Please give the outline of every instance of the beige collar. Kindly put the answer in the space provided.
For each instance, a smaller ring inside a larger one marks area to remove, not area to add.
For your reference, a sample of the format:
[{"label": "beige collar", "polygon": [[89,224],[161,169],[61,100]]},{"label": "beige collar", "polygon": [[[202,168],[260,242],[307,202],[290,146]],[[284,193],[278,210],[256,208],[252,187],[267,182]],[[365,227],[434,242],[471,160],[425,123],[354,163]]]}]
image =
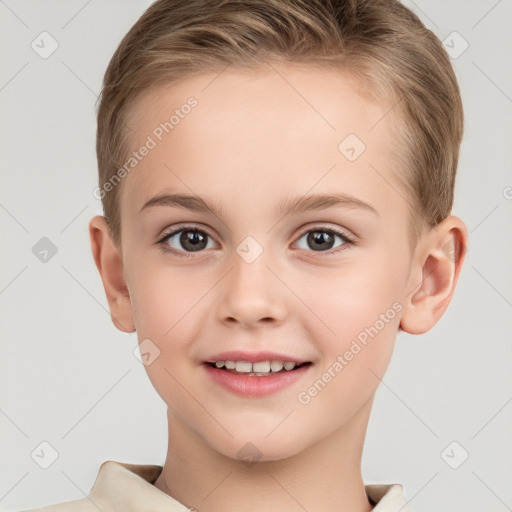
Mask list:
[{"label": "beige collar", "polygon": [[[99,471],[92,489],[89,495],[89,499],[98,506],[105,505],[114,512],[190,512],[190,509],[173,498],[161,491],[153,485],[163,469],[160,465],[143,465],[118,462],[109,460],[102,464]],[[411,512],[403,496],[403,487],[399,484],[384,485],[380,484],[367,484],[365,487],[367,494],[377,504],[371,512]]]}]

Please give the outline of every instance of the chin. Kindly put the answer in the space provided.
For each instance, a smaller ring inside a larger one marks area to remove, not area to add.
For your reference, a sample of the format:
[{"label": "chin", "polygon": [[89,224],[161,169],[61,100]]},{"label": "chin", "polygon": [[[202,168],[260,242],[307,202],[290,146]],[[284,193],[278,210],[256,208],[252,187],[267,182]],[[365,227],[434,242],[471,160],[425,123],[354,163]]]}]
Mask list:
[{"label": "chin", "polygon": [[266,462],[283,460],[298,454],[303,448],[298,439],[292,438],[288,435],[285,437],[279,436],[277,432],[271,434],[267,437],[263,434],[252,435],[246,431],[245,435],[235,436],[227,441],[225,438],[218,443],[211,445],[214,450],[229,458],[247,462],[248,468],[257,462]]}]

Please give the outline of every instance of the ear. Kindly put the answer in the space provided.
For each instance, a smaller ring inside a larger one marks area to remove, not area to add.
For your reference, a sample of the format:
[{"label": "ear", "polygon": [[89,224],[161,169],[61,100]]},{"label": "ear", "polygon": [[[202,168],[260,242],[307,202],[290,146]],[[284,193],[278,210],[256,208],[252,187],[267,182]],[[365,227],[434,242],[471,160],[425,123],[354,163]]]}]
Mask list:
[{"label": "ear", "polygon": [[123,272],[123,264],[121,252],[115,245],[111,237],[110,228],[104,216],[94,216],[89,223],[89,232],[93,257],[101,277],[109,306],[112,321],[117,328],[124,332],[130,333],[135,331],[132,306],[128,289]]},{"label": "ear", "polygon": [[413,263],[413,267],[408,285],[409,292],[405,300],[400,326],[402,330],[411,334],[421,334],[431,330],[444,313],[452,297],[466,255],[468,238],[467,229],[463,221],[455,216],[449,216],[435,227],[431,229],[422,243],[418,245],[417,258]]}]

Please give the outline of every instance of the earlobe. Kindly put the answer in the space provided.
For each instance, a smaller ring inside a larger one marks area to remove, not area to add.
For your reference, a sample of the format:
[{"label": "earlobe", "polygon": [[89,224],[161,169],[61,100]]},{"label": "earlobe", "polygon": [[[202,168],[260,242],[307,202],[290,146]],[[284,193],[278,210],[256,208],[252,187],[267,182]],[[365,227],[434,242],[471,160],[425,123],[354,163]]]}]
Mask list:
[{"label": "earlobe", "polygon": [[444,313],[449,304],[455,289],[466,254],[468,234],[466,226],[462,220],[454,216],[449,216],[431,230],[418,254],[418,260],[414,265],[404,306],[400,325],[403,330],[411,334],[422,334],[432,329]]},{"label": "earlobe", "polygon": [[119,330],[129,333],[135,331],[132,306],[128,289],[123,272],[123,264],[122,257],[119,250],[114,244],[110,234],[110,228],[104,216],[94,216],[89,223],[89,230],[91,246],[93,257],[101,277],[109,306],[111,317],[114,324]]}]

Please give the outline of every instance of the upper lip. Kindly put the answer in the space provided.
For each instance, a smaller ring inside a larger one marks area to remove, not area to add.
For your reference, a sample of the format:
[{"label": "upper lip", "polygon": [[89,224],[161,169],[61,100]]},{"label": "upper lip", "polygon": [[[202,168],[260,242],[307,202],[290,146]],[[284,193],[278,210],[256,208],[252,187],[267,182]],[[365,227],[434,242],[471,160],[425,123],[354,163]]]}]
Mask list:
[{"label": "upper lip", "polygon": [[229,351],[227,352],[223,352],[208,358],[203,362],[210,363],[214,363],[218,361],[242,361],[254,363],[254,362],[271,361],[296,362],[294,363],[299,364],[311,361],[298,357],[270,351],[251,352],[241,351]]}]

